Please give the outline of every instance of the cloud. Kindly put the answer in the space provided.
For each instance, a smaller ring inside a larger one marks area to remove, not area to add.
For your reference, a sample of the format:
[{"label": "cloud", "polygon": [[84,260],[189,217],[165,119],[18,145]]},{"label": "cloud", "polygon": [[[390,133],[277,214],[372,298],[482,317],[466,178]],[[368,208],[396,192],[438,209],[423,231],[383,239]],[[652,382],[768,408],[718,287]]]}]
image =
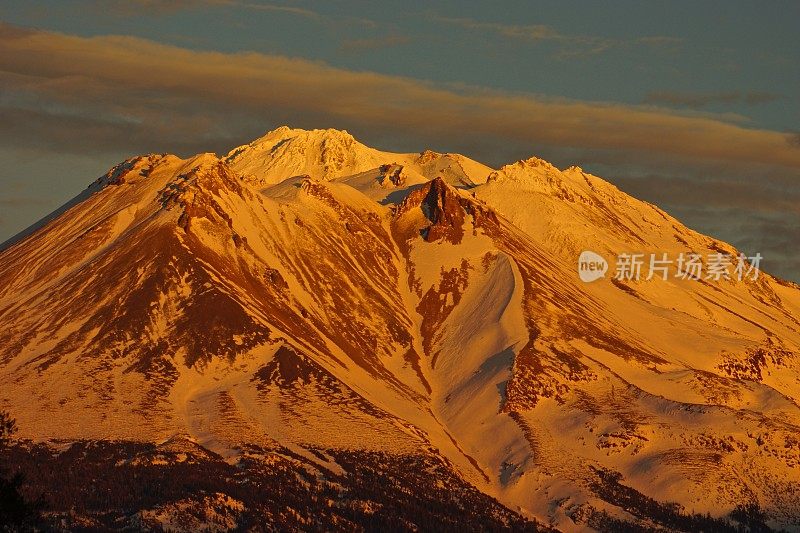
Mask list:
[{"label": "cloud", "polygon": [[348,53],[358,53],[375,49],[395,47],[404,45],[410,42],[409,37],[402,35],[391,34],[372,38],[347,39],[341,42],[340,51]]},{"label": "cloud", "polygon": [[295,6],[278,5],[267,3],[241,2],[231,1],[229,5],[243,7],[249,9],[265,11],[280,12],[296,15],[308,18],[320,18],[320,14],[312,10]]},{"label": "cloud", "polygon": [[[81,114],[65,113],[52,109],[18,109],[0,108],[0,130],[4,139],[4,146],[14,146],[18,148],[34,147],[39,150],[60,153],[84,154],[99,153],[133,154],[171,151],[185,155],[207,151],[214,148],[219,149],[236,144],[241,140],[238,135],[228,134],[215,127],[211,117],[188,112],[184,115],[170,113],[161,118],[154,116],[145,121],[127,120],[123,117],[93,117],[90,108]],[[187,131],[204,132],[200,134],[185,135]],[[224,121],[226,117],[218,114],[217,120]]]},{"label": "cloud", "polygon": [[[67,121],[83,121],[87,139],[105,143],[110,129],[151,131],[153,138],[176,135],[176,125],[182,121],[203,123],[203,117],[221,119],[205,123],[205,128],[181,130],[180,137],[197,141],[226,129],[236,129],[236,121],[248,116],[245,129],[254,122],[273,123],[278,120],[339,126],[385,134],[401,132],[418,139],[458,137],[466,143],[487,138],[524,146],[555,146],[623,152],[629,157],[664,154],[685,159],[713,160],[721,164],[768,164],[800,169],[800,149],[789,141],[790,134],[749,128],[703,116],[635,106],[544,98],[529,94],[509,93],[477,87],[439,85],[409,78],[335,68],[319,62],[249,52],[232,54],[191,50],[137,38],[121,36],[81,37],[4,25],[0,27],[0,80],[6,93],[3,104],[6,113],[45,113],[56,117],[52,125],[41,124],[41,142],[70,143]],[[96,117],[117,121],[117,125],[87,126]],[[0,130],[9,139],[9,126],[3,121]]]},{"label": "cloud", "polygon": [[145,13],[153,15],[164,15],[195,8],[207,7],[224,6],[230,2],[227,0],[104,0],[100,1],[96,1],[97,8],[101,8],[115,15],[127,17]]},{"label": "cloud", "polygon": [[541,24],[521,25],[479,21],[474,19],[433,16],[433,20],[460,27],[469,31],[478,32],[488,32],[508,39],[532,42],[551,42],[562,47],[557,56],[563,58],[574,56],[583,56],[599,54],[614,48],[638,44],[656,47],[673,47],[681,43],[682,39],[666,36],[648,36],[627,40],[587,35],[565,34],[549,26]]},{"label": "cloud", "polygon": [[200,8],[235,7],[261,11],[281,12],[309,18],[320,18],[319,14],[315,11],[295,6],[253,1],[251,2],[236,0],[113,0],[109,1],[97,2],[105,9],[110,9],[115,15],[128,17],[142,14],[159,15],[172,14],[176,12]]},{"label": "cloud", "polygon": [[636,43],[643,44],[655,47],[664,47],[666,48],[678,46],[683,43],[683,39],[681,38],[670,36],[660,36],[646,36],[637,38],[632,42]]},{"label": "cloud", "polygon": [[380,25],[375,21],[367,18],[337,15],[323,14],[315,10],[294,5],[279,4],[270,2],[239,0],[105,0],[101,1],[96,0],[97,6],[119,17],[129,17],[145,15],[154,16],[171,15],[178,12],[202,9],[229,8],[261,12],[281,13],[300,17],[318,22],[330,26],[347,24],[369,28],[376,28]]},{"label": "cloud", "polygon": [[581,37],[568,37],[560,33],[551,27],[544,25],[511,25],[493,22],[483,22],[468,18],[459,18],[443,17],[435,16],[434,20],[458,26],[468,30],[489,31],[506,37],[534,41],[584,39]]},{"label": "cloud", "polygon": [[737,104],[756,105],[771,102],[782,99],[782,95],[772,93],[755,91],[743,92],[738,91],[703,93],[660,91],[656,91],[646,94],[644,102],[650,104],[664,104],[672,106],[682,106],[697,109],[717,104],[723,104],[732,105]]},{"label": "cloud", "polygon": [[468,18],[452,18],[435,16],[434,20],[459,27],[474,32],[489,32],[508,39],[536,42],[553,42],[563,46],[571,47],[575,53],[590,54],[588,55],[604,52],[615,45],[615,41],[611,39],[598,37],[578,35],[566,35],[549,26],[540,24],[530,25],[515,25],[480,21]]}]

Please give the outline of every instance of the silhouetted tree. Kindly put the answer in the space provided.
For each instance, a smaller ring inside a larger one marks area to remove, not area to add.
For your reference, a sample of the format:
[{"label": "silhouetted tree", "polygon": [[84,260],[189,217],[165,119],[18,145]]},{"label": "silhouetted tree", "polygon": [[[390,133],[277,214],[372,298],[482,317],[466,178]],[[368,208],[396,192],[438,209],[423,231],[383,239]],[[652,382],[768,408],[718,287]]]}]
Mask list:
[{"label": "silhouetted tree", "polygon": [[[20,473],[11,474],[5,465],[0,464],[0,531],[6,531],[10,532],[25,531],[31,528],[38,513],[38,504],[29,504],[20,492],[24,479]],[[0,452],[4,452],[17,428],[15,422],[6,411],[0,411]]]}]

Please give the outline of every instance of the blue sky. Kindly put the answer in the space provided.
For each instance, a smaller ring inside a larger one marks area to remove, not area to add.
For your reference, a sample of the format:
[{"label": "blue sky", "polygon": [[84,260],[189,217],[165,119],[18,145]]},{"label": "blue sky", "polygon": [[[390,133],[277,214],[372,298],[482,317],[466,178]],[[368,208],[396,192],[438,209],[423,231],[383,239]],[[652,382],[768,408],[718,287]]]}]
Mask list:
[{"label": "blue sky", "polygon": [[[238,0],[98,2],[5,2],[0,10],[0,87],[0,158],[0,240],[15,233],[62,203],[119,160],[144,151],[172,152],[225,151],[279,125],[347,128],[364,142],[385,149],[459,151],[495,166],[536,154],[562,167],[577,163],[637,196],[655,202],[694,227],[765,256],[765,269],[800,280],[800,141],[800,40],[797,36],[798,2],[555,2],[266,2]],[[206,80],[197,76],[209,63]]]}]

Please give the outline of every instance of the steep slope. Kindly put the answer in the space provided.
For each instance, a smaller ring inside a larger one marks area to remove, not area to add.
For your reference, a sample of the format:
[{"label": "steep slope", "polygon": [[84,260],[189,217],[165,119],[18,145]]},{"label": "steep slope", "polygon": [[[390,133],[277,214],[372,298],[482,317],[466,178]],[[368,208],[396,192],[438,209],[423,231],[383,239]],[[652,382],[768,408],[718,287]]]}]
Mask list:
[{"label": "steep slope", "polygon": [[247,449],[286,450],[330,472],[353,471],[337,455],[343,450],[413,457],[416,465],[440,460],[461,479],[521,514],[566,530],[633,522],[647,526],[679,527],[693,511],[726,518],[743,506],[759,507],[774,526],[800,527],[800,440],[800,289],[762,273],[758,280],[601,280],[585,285],[575,272],[578,254],[587,248],[610,258],[620,252],[735,252],[732,247],[692,231],[653,206],[631,198],[604,181],[575,168],[563,171],[535,158],[494,170],[456,154],[391,154],[365,147],[345,132],[282,128],[221,158],[206,153],[187,160],[159,154],[120,163],[86,190],[85,199],[0,253],[0,381],[0,405],[16,415],[24,437],[34,439],[163,441],[182,434],[233,462]]}]

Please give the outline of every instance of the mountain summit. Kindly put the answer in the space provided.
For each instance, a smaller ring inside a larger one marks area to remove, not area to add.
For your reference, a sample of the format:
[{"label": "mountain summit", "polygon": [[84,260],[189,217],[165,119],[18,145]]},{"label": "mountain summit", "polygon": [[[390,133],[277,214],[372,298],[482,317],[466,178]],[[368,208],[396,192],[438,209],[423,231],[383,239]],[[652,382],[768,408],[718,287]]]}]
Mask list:
[{"label": "mountain summit", "polygon": [[[731,528],[757,520],[775,527],[800,528],[800,288],[762,272],[757,278],[681,279],[663,276],[579,281],[576,262],[583,249],[608,257],[628,253],[738,257],[733,246],[695,232],[657,208],[574,166],[563,171],[537,157],[493,169],[459,154],[383,152],[363,145],[345,131],[280,128],[221,157],[206,153],[185,160],[171,155],[145,155],[116,165],[70,205],[0,253],[0,407],[10,409],[32,447],[61,447],[54,461],[88,461],[102,449],[119,473],[168,464],[187,473],[196,462],[228,482],[203,495],[169,493],[159,501],[101,512],[86,508],[82,520],[136,527],[168,527],[194,507],[238,528],[257,518],[312,529],[348,529],[369,523],[405,528],[458,523],[458,516],[487,528],[610,529],[633,526],[674,529]],[[253,480],[283,472],[283,500],[252,499]],[[426,509],[427,524],[413,522],[412,509]],[[304,491],[306,508],[290,498]],[[246,480],[225,469],[235,463]]]}]

